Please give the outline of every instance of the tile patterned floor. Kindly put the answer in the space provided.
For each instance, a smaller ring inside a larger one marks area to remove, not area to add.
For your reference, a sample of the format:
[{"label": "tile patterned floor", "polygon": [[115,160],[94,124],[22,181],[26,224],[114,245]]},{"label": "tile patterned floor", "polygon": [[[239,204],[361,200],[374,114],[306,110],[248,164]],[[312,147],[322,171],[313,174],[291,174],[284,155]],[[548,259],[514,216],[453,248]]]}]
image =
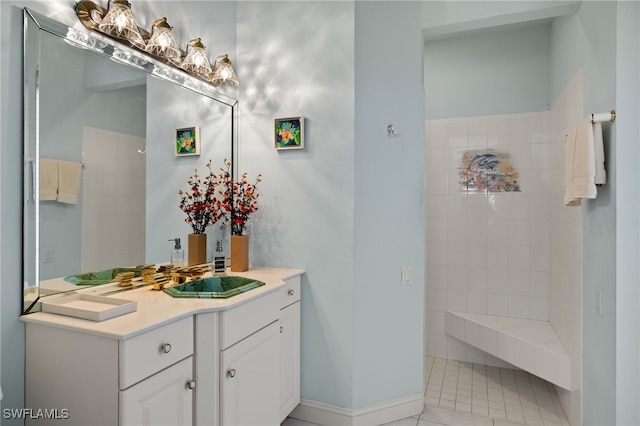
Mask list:
[{"label": "tile patterned floor", "polygon": [[426,388],[424,405],[452,410],[456,412],[471,414],[522,425],[539,426],[570,426],[561,406],[553,385],[524,371],[501,368],[437,358],[427,357],[425,364]]},{"label": "tile patterned floor", "polygon": [[[388,426],[531,426],[570,426],[562,409],[553,385],[524,371],[501,368],[431,357],[426,357],[425,362],[425,404],[423,414],[384,425]],[[285,420],[282,426],[317,426],[317,425],[290,418]]]}]

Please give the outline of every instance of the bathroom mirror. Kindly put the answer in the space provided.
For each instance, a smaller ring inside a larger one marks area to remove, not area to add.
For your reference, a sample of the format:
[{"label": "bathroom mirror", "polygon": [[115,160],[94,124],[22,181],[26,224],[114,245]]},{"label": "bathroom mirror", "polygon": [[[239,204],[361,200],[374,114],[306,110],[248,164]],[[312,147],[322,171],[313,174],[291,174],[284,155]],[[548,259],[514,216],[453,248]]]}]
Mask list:
[{"label": "bathroom mirror", "polygon": [[[23,283],[24,287],[23,313],[38,311],[42,297],[56,297],[67,292],[88,288],[98,295],[105,286],[96,281],[89,286],[69,278],[87,273],[168,261],[172,245],[168,239],[181,238],[184,244],[191,229],[184,221],[185,215],[179,208],[178,189],[187,189],[187,181],[197,168],[202,175],[209,160],[215,166],[223,166],[224,159],[231,159],[235,169],[237,101],[179,70],[101,35],[67,26],[25,8],[24,73]],[[198,130],[199,155],[184,155],[176,150],[176,129],[193,128]]]}]

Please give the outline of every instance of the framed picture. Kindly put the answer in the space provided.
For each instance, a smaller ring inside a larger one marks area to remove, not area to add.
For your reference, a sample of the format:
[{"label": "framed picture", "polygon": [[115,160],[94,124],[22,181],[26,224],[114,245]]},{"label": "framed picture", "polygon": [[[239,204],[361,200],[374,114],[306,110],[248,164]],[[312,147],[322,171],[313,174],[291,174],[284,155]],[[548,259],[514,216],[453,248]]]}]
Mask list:
[{"label": "framed picture", "polygon": [[179,128],[175,129],[175,138],[174,136],[175,152],[175,156],[183,156],[200,155],[200,141],[199,126],[191,126],[193,127]]},{"label": "framed picture", "polygon": [[280,118],[275,118],[275,135],[274,133],[275,141],[275,148],[279,150],[300,149],[304,149],[304,118],[300,116],[296,117]]}]

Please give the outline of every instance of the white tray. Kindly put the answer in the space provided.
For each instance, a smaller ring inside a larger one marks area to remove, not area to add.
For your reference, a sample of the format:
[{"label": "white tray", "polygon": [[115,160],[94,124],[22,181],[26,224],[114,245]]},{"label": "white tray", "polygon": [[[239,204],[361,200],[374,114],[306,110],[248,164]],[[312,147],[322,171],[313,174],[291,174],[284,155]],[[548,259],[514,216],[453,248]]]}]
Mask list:
[{"label": "white tray", "polygon": [[83,294],[74,294],[74,295],[47,302],[42,301],[42,311],[45,312],[69,316],[95,321],[101,321],[129,313],[137,311],[137,303],[132,301],[103,296]]}]

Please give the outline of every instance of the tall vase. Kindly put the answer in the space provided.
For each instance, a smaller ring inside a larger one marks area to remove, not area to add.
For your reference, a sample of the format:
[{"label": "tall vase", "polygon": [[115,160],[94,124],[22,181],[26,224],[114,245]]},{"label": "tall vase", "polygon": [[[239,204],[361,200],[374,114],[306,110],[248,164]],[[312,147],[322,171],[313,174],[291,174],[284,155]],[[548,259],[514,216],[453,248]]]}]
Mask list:
[{"label": "tall vase", "polygon": [[234,272],[243,272],[249,270],[249,237],[246,235],[231,235],[231,259],[230,270]]},{"label": "tall vase", "polygon": [[188,266],[202,264],[206,263],[207,245],[207,235],[203,233],[201,234],[188,234]]}]

